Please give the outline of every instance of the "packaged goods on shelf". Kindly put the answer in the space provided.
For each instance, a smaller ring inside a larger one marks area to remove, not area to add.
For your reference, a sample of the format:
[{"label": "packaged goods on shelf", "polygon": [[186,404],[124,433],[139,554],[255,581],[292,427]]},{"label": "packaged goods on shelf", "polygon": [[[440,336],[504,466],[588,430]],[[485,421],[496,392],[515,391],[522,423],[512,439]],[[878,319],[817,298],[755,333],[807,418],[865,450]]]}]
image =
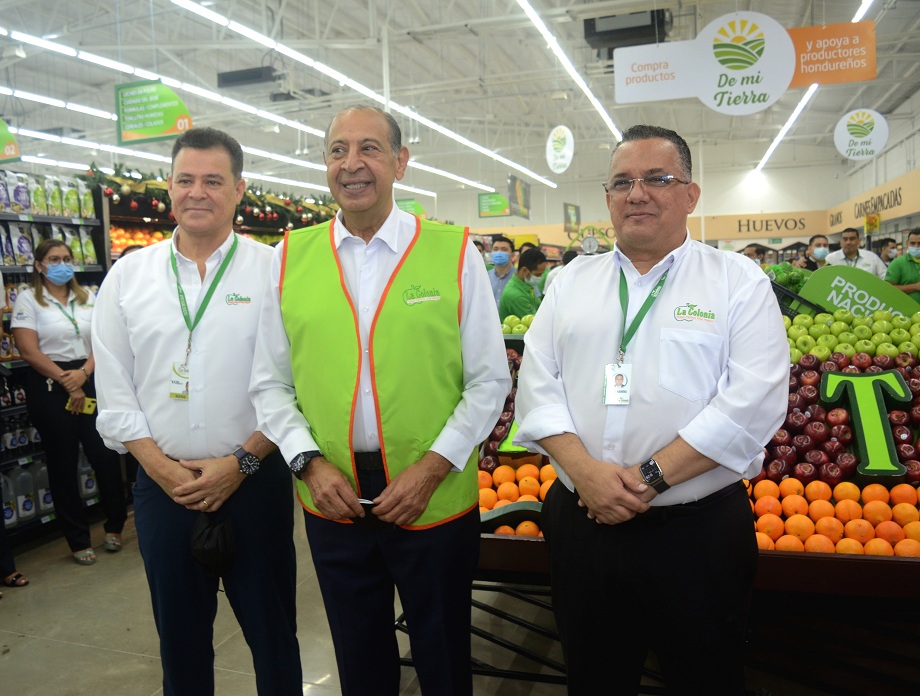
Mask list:
[{"label": "packaged goods on shelf", "polygon": [[29,193],[30,212],[34,215],[48,215],[47,195],[42,178],[37,176],[25,175],[27,188]]},{"label": "packaged goods on shelf", "polygon": [[12,266],[16,265],[15,260],[15,253],[14,253],[8,227],[4,224],[0,222],[0,257],[4,266]]},{"label": "packaged goods on shelf", "polygon": [[91,228],[82,226],[79,229],[80,244],[82,249],[83,261],[85,265],[96,265],[98,261],[93,240],[92,239]]},{"label": "packaged goods on shelf", "polygon": [[76,182],[77,192],[78,190],[80,217],[86,219],[91,219],[96,218],[95,204],[91,187],[84,181],[77,179]]},{"label": "packaged goods on shelf", "polygon": [[73,179],[62,178],[60,182],[62,193],[62,216],[72,218],[80,216],[80,197],[77,185],[77,181]]},{"label": "packaged goods on shelf", "polygon": [[4,173],[10,202],[10,210],[14,213],[23,213],[27,214],[31,212],[29,179],[25,174],[8,171]]},{"label": "packaged goods on shelf", "polygon": [[28,223],[8,222],[11,249],[14,259],[14,265],[23,266],[31,266],[34,261],[34,256],[32,244],[32,232],[31,227]]},{"label": "packaged goods on shelf", "polygon": [[0,171],[0,212],[7,212],[11,210],[10,197],[6,183],[6,171]]},{"label": "packaged goods on shelf", "polygon": [[47,214],[51,216],[63,216],[62,190],[61,185],[60,178],[56,176],[46,175],[44,178],[44,183],[46,199]]}]

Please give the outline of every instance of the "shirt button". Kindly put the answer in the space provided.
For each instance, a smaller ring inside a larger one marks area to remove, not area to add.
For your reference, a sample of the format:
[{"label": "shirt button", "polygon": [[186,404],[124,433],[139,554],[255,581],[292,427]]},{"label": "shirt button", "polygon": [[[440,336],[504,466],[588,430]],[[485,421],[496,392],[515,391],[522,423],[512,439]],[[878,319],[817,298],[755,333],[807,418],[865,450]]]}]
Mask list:
[{"label": "shirt button", "polygon": [[370,389],[366,389],[365,392],[365,394],[370,394],[371,392],[371,390]]}]

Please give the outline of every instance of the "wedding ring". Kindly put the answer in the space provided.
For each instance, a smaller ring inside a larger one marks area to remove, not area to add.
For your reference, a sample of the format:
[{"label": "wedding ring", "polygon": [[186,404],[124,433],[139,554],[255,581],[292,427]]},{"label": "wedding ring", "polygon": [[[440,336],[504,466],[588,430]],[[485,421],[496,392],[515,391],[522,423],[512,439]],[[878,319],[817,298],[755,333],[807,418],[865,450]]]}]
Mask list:
[{"label": "wedding ring", "polygon": [[205,499],[204,498],[201,502],[202,506],[206,509],[209,505],[208,501]]}]

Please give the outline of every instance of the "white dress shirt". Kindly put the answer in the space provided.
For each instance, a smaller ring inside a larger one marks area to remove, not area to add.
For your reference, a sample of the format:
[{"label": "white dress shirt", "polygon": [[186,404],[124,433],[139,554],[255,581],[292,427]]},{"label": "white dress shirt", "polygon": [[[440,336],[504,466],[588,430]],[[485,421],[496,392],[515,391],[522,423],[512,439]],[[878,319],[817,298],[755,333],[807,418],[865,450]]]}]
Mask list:
[{"label": "white dress shirt", "polygon": [[[470,454],[495,425],[511,385],[502,335],[488,277],[475,246],[469,240],[461,273],[462,311],[460,334],[465,388],[460,401],[431,448],[461,471]],[[263,304],[251,386],[251,392],[262,432],[276,443],[287,461],[301,452],[319,449],[311,435],[308,423],[296,405],[290,361],[290,347],[280,309],[279,282],[283,245],[278,245],[272,263],[270,283]],[[361,346],[367,356],[369,331],[384,289],[415,233],[417,218],[394,207],[390,215],[368,244],[345,229],[340,213],[334,228],[335,243],[349,294],[357,311]],[[370,372],[370,360],[364,359],[362,363],[352,439],[356,452],[368,452],[381,450]],[[425,338],[421,334],[417,339],[423,348]]]},{"label": "white dress shirt", "polygon": [[[74,293],[70,291],[67,302],[63,306],[47,292],[41,293],[47,304],[43,307],[37,302],[32,288],[27,288],[19,294],[14,305],[10,328],[26,328],[37,332],[39,350],[53,361],[64,362],[85,359],[91,354],[91,325],[95,296],[88,290],[89,298],[86,304],[81,305],[76,299]],[[77,320],[78,332],[73,323],[63,312]]]},{"label": "white dress shirt", "polygon": [[[514,443],[539,450],[537,440],[567,432],[578,435],[591,457],[624,466],[637,465],[680,436],[697,451],[722,465],[656,496],[651,505],[669,505],[695,501],[761,469],[763,447],[785,418],[788,393],[788,347],[778,306],[767,276],[745,258],[688,239],[683,243],[643,276],[619,250],[599,256],[575,258],[556,278],[525,337],[525,349],[515,402],[519,429]],[[605,365],[615,362],[621,337],[622,315],[619,297],[619,273],[622,268],[629,288],[627,327],[666,269],[670,269],[665,285],[628,345],[625,359],[631,366],[629,405],[604,405],[603,392]],[[560,480],[572,491],[572,481],[561,467],[556,467]]]},{"label": "white dress shirt", "polygon": [[118,260],[104,280],[97,301],[92,330],[96,362],[96,383],[100,409],[96,426],[108,447],[125,453],[123,442],[150,437],[168,457],[194,459],[224,456],[232,452],[257,430],[255,411],[247,394],[259,313],[273,250],[269,246],[239,236],[237,249],[192,336],[187,400],[170,398],[170,377],[174,364],[184,362],[189,333],[181,311],[169,251],[173,249],[182,286],[192,319],[232,244],[233,234],[207,259],[205,279],[201,279],[195,262],[183,256],[176,247],[174,239],[148,247]]},{"label": "white dress shirt", "polygon": [[829,253],[826,259],[826,265],[833,265],[854,267],[864,270],[884,279],[887,271],[887,267],[880,257],[873,252],[862,249],[857,250],[857,258],[853,260],[846,257],[842,249]]}]

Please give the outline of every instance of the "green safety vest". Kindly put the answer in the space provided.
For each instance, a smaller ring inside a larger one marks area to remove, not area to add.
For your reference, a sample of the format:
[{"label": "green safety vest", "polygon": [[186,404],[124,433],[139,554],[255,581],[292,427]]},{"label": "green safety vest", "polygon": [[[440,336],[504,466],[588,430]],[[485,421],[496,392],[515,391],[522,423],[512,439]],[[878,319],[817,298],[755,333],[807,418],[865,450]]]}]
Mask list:
[{"label": "green safety vest", "polygon": [[[461,294],[460,274],[468,237],[468,229],[417,220],[416,233],[385,287],[370,330],[367,354],[361,351],[356,308],[349,295],[335,245],[333,221],[287,233],[279,285],[281,311],[289,343],[296,401],[323,456],[341,471],[359,494],[353,455],[352,435],[362,361],[368,358],[387,482],[427,453],[461,399],[464,388],[463,365],[460,340]],[[451,471],[435,491],[420,518],[406,527],[417,529],[440,524],[466,512],[478,504],[477,457],[474,448],[462,472]],[[296,485],[300,501],[307,510],[319,514],[306,485],[298,478]]]}]

